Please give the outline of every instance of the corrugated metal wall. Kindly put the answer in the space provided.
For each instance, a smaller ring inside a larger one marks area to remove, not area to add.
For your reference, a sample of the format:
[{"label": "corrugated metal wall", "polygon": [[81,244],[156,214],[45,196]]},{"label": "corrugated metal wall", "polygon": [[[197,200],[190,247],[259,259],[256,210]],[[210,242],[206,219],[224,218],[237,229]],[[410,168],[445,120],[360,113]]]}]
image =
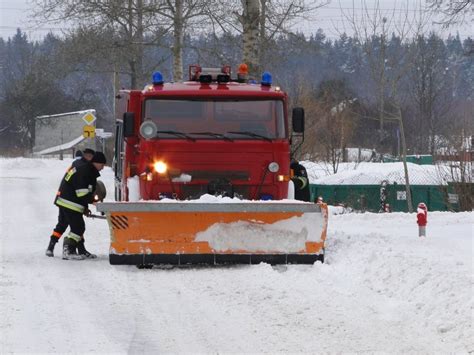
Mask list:
[{"label": "corrugated metal wall", "polygon": [[[381,209],[381,201],[380,194],[381,186],[377,185],[317,185],[311,184],[310,187],[312,202],[319,196],[322,196],[325,202],[334,205],[343,204],[356,210],[364,211],[377,212]],[[411,190],[412,198],[414,209],[420,201],[426,203],[429,211],[459,211],[459,204],[456,200],[453,188],[449,186],[417,185],[412,185]],[[408,212],[406,197],[405,186],[395,184],[386,186],[387,193],[385,202],[389,204],[393,212]]]}]

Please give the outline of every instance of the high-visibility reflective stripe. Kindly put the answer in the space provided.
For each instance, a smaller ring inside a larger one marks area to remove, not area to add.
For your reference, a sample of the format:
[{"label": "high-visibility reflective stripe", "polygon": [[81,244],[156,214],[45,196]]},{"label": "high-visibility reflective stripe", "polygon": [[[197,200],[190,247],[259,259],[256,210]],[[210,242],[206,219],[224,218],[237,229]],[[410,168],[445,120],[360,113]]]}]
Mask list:
[{"label": "high-visibility reflective stripe", "polygon": [[89,189],[79,189],[75,190],[76,194],[78,197],[82,197],[88,194],[89,193]]},{"label": "high-visibility reflective stripe", "polygon": [[64,179],[66,180],[64,181],[69,181],[72,176],[76,172],[76,168],[72,168],[72,169],[68,171]]},{"label": "high-visibility reflective stripe", "polygon": [[75,240],[77,242],[79,242],[81,240],[81,236],[78,235],[72,232],[70,232],[67,237],[68,238]]},{"label": "high-visibility reflective stripe", "polygon": [[57,197],[56,204],[58,205],[69,209],[78,212],[83,213],[84,209],[84,206],[81,205],[67,200],[59,197],[58,199]]},{"label": "high-visibility reflective stripe", "polygon": [[52,234],[55,238],[56,236],[58,239],[63,235],[60,233],[55,231],[54,230]]}]

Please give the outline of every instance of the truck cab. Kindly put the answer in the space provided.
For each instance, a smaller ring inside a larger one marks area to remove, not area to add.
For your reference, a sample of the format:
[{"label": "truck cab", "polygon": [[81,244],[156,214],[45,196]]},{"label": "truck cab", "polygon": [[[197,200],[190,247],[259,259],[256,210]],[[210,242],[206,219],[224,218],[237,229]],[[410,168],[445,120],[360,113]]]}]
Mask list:
[{"label": "truck cab", "polygon": [[[237,79],[231,79],[230,67],[216,68],[203,68],[196,65],[190,67],[188,81],[177,83],[165,83],[159,71],[153,75],[153,83],[140,90],[121,90],[117,96],[116,111],[116,134],[114,168],[115,174],[115,196],[117,201],[160,200],[166,198],[181,200],[199,199],[206,194],[252,200],[279,200],[288,198],[291,180],[290,161],[290,133],[287,96],[279,87],[273,85],[271,75],[265,72],[259,84],[241,78],[246,76],[240,71]],[[304,130],[304,110],[296,107],[293,111],[292,132],[302,134]]]}]

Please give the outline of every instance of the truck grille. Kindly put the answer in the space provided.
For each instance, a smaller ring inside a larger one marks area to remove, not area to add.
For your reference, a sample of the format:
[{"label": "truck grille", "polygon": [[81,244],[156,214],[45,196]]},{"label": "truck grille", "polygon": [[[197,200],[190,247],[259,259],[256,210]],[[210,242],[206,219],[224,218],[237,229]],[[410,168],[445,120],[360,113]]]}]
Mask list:
[{"label": "truck grille", "polygon": [[248,181],[250,177],[248,171],[217,171],[197,170],[186,172],[184,173],[192,176],[192,180],[208,180],[206,181],[214,180],[218,180],[225,179],[230,181],[234,181],[238,180],[242,181]]}]

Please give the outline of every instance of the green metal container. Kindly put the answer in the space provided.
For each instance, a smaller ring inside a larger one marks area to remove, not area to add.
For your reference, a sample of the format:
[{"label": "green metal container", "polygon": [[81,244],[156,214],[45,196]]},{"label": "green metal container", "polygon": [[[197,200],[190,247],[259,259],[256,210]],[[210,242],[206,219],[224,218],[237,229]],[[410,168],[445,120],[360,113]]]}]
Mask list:
[{"label": "green metal container", "polygon": [[[313,202],[321,195],[326,203],[333,205],[343,204],[356,210],[363,211],[377,212],[381,210],[380,193],[381,185],[322,185],[310,184],[311,198]],[[456,195],[452,186],[416,185],[411,185],[411,191],[413,206],[415,209],[419,202],[424,202],[427,206],[429,211],[459,211],[459,203],[456,199]],[[404,185],[394,184],[386,186],[387,195],[385,202],[390,205],[391,211],[396,212],[408,212],[405,187]]]}]

